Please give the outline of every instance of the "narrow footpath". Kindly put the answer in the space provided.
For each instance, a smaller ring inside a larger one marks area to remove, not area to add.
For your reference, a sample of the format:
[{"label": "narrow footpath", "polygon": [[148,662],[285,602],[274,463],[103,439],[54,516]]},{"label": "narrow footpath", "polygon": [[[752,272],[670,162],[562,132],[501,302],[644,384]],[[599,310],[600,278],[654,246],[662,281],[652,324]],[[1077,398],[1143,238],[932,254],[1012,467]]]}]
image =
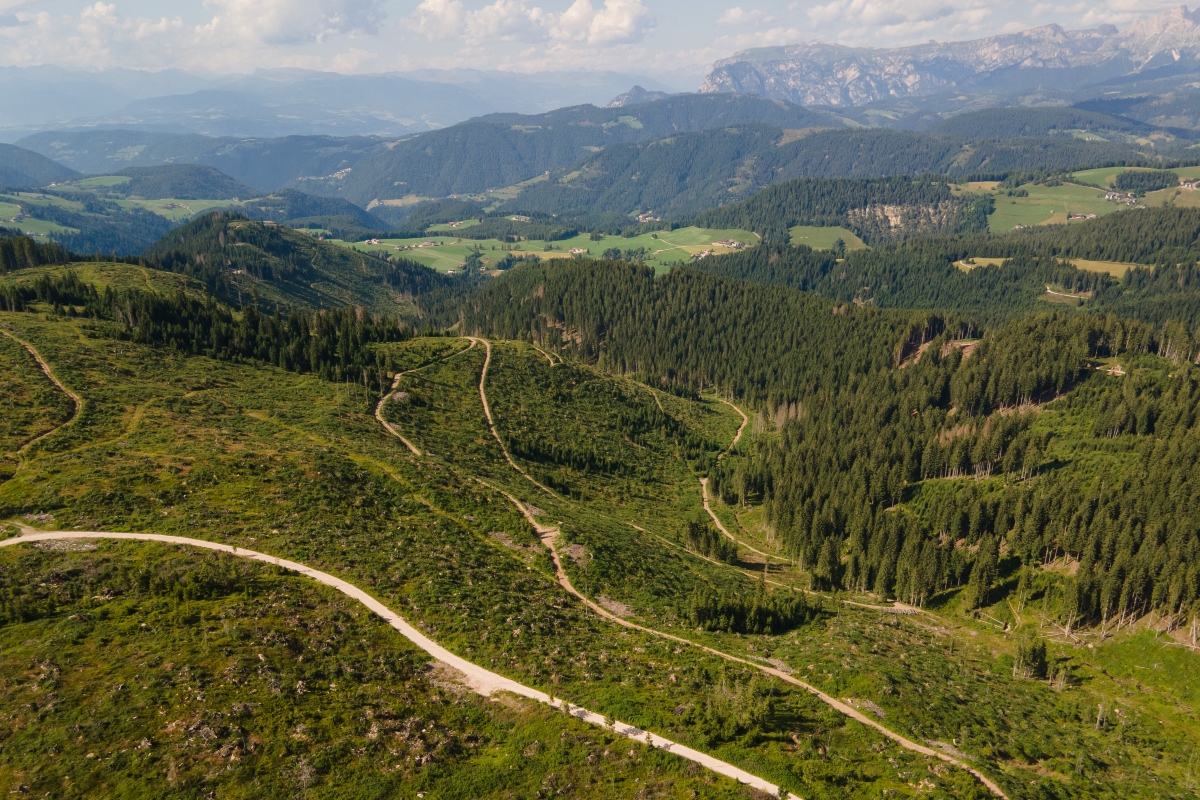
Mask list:
[{"label": "narrow footpath", "polygon": [[49,365],[32,345],[0,327],[0,332],[20,345],[34,358],[41,370],[50,381],[72,401],[72,411],[70,417],[61,424],[25,443],[17,452],[18,456],[22,456],[35,445],[53,434],[74,423],[79,417],[83,408],[83,401],[81,397],[66,387],[55,375]]},{"label": "narrow footpath", "polygon": [[390,392],[381,398],[375,409],[375,416],[378,422],[390,433],[406,445],[413,454],[419,457],[424,455],[413,443],[400,433],[396,427],[383,418],[383,412],[385,405],[397,392],[401,381],[405,376],[412,374],[440,362],[448,360],[472,349],[476,346],[477,340],[470,338],[470,343],[467,347],[452,354],[435,360],[415,368],[396,374]]}]

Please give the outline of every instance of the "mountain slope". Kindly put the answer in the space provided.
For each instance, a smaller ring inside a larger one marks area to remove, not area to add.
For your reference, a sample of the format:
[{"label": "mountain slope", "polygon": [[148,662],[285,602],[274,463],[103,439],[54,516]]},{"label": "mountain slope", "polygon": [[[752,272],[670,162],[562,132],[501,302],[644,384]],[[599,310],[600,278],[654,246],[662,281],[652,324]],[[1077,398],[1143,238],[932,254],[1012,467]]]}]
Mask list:
[{"label": "mountain slope", "polygon": [[201,279],[218,297],[240,306],[256,295],[270,306],[315,309],[362,306],[376,313],[395,314],[412,311],[411,297],[452,283],[435,271],[409,260],[379,258],[322,242],[308,234],[276,224],[253,221],[241,215],[215,211],[171,231],[143,253],[144,257],[162,268]]},{"label": "mountain slope", "polygon": [[1111,26],[1068,32],[1056,24],[974,41],[926,44],[896,49],[855,48],[818,42],[748,50],[717,63],[699,91],[752,93],[805,105],[856,106],[889,98],[927,96],[948,91],[996,91],[1008,94],[1036,89],[1081,87],[1160,67],[1175,70],[1196,69],[1195,59],[1200,55],[1200,16],[1181,7],[1135,23],[1123,32]]},{"label": "mountain slope", "polygon": [[79,177],[79,173],[52,160],[36,152],[9,144],[0,144],[0,187],[15,188],[36,188],[45,186],[51,183],[69,180]]},{"label": "mountain slope", "polygon": [[120,193],[149,199],[170,198],[190,200],[205,199],[225,200],[250,197],[258,193],[254,188],[234,179],[214,168],[200,165],[177,164],[149,167],[129,167],[114,174],[131,180],[114,186],[110,190]]},{"label": "mountain slope", "polygon": [[726,126],[760,123],[789,128],[841,125],[835,118],[791,105],[752,97],[682,95],[643,104],[607,109],[584,105],[535,116],[508,114],[487,116],[443,130],[405,139],[364,159],[343,175],[323,181],[312,181],[295,187],[335,195],[364,206],[376,201],[396,200],[410,196],[435,197],[482,192],[515,184],[576,161],[595,151],[621,143],[647,141],[683,133]]},{"label": "mountain slope", "polygon": [[[670,137],[647,143],[614,145],[583,160],[551,172],[547,179],[531,183],[499,208],[506,213],[579,214],[598,212],[630,213],[647,212],[676,219],[749,197],[766,186],[796,178],[867,178],[934,173],[957,177],[981,174],[1003,175],[1016,170],[1062,169],[1077,165],[1156,157],[1151,149],[1133,144],[1086,141],[1065,136],[1000,140],[980,140],[958,136],[883,130],[819,131],[806,134],[762,125],[744,125]],[[752,219],[744,221],[754,228],[766,220]]]},{"label": "mountain slope", "polygon": [[279,138],[218,138],[192,134],[177,134],[130,130],[83,130],[36,133],[21,140],[21,145],[78,171],[95,174],[109,174],[126,167],[144,167],[181,163],[206,165],[264,192],[270,192],[293,180],[330,175],[349,167],[381,145],[379,139],[363,137],[292,136]]}]

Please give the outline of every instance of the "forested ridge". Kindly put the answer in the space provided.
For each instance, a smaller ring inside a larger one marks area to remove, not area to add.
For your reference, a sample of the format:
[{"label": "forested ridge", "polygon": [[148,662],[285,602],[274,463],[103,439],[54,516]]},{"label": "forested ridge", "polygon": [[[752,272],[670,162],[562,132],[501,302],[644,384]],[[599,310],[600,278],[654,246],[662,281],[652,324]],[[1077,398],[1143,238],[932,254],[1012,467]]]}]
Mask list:
[{"label": "forested ridge", "polygon": [[[1177,321],[1158,323],[1077,311],[1023,315],[983,332],[968,317],[879,309],[818,299],[812,294],[678,269],[661,278],[622,263],[527,265],[484,287],[456,310],[464,330],[533,340],[617,372],[645,374],[658,385],[716,386],[755,408],[779,435],[758,439],[746,458],[712,466],[713,488],[730,502],[761,501],[790,556],[810,571],[818,587],[872,591],[920,605],[944,589],[962,587],[969,606],[983,605],[1003,574],[1065,558],[1081,565],[1076,577],[1054,590],[1068,626],[1136,609],[1182,614],[1200,601],[1200,531],[1191,508],[1196,496],[1187,465],[1200,448],[1200,371],[1191,364],[1200,348],[1195,329]],[[1043,407],[1081,419],[1085,447],[1119,440],[1124,458],[1101,458],[1091,466],[1047,463],[1059,434],[1038,424]],[[1115,360],[1136,374],[1113,377],[1096,367]],[[718,556],[708,538],[696,533],[691,546]],[[833,258],[808,251],[807,260],[830,267]],[[771,250],[761,248],[756,257],[771,267]]]},{"label": "forested ridge", "polygon": [[[816,251],[804,246],[772,245],[701,260],[695,268],[718,275],[788,286],[844,302],[870,303],[882,307],[927,309],[963,313],[981,323],[1002,322],[1024,313],[1047,309],[1046,288],[1078,297],[1076,302],[1084,309],[1112,312],[1153,323],[1181,320],[1194,327],[1200,323],[1200,244],[1200,209],[1139,209],[1070,225],[1016,231],[1003,235],[979,234],[920,237],[870,250],[852,251],[839,260],[830,251]],[[1131,264],[1122,278],[1077,268],[1069,261],[1075,258]],[[974,259],[1005,259],[1002,265],[971,263]]]},{"label": "forested ridge", "polygon": [[[380,310],[395,306],[394,297],[410,297],[447,284],[451,281],[426,266],[407,259],[379,257],[327,244],[308,234],[294,231],[283,226],[251,221],[238,213],[214,211],[174,230],[147,249],[143,255],[149,265],[198,279],[217,297],[238,307],[252,300],[236,281],[238,274],[250,275],[262,288],[277,287],[281,296],[272,303],[300,307],[326,307],[356,303]],[[317,291],[323,287],[332,287],[328,292]]]},{"label": "forested ridge", "polygon": [[924,178],[897,177],[871,180],[797,179],[768,188],[748,200],[703,213],[695,217],[696,224],[707,227],[748,229],[760,233],[766,241],[777,243],[788,242],[788,230],[796,225],[847,226],[869,243],[878,243],[918,234],[986,231],[991,198],[967,198],[953,195],[947,182],[932,176]]}]

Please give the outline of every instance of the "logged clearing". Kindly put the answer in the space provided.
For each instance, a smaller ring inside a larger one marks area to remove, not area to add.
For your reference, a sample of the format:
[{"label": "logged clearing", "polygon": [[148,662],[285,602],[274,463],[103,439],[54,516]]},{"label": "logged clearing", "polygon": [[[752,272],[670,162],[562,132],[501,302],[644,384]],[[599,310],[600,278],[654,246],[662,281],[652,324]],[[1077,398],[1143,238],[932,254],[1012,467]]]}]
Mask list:
[{"label": "logged clearing", "polygon": [[831,249],[838,239],[842,240],[848,251],[853,250],[867,249],[869,247],[858,236],[848,229],[841,227],[813,226],[797,226],[790,229],[790,242],[795,245],[803,244],[818,250]]}]

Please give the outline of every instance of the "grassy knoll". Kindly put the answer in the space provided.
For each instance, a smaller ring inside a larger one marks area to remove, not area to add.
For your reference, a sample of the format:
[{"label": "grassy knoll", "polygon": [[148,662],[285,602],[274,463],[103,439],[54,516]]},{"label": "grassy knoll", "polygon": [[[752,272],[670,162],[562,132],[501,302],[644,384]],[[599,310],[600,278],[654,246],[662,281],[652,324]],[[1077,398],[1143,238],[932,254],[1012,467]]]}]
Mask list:
[{"label": "grassy knoll", "polygon": [[100,293],[110,286],[116,291],[136,289],[164,293],[172,293],[181,289],[199,294],[203,292],[203,287],[197,282],[180,275],[159,270],[117,263],[95,262],[84,262],[75,264],[55,266],[45,266],[11,272],[0,278],[0,285],[11,284],[18,286],[32,286],[41,275],[60,277],[73,273],[86,283],[94,285]]},{"label": "grassy knoll", "polygon": [[225,209],[236,209],[242,206],[241,202],[229,200],[218,200],[144,199],[115,199],[116,204],[125,209],[141,208],[176,222],[183,222],[205,212],[218,208]]},{"label": "grassy knoll", "polygon": [[797,226],[790,229],[790,240],[792,244],[803,244],[816,249],[831,249],[837,240],[842,240],[848,250],[856,250],[868,248],[866,244],[853,232],[841,227]]},{"label": "grassy knoll", "polygon": [[[540,258],[600,258],[607,251],[615,249],[625,253],[632,250],[631,260],[640,260],[662,273],[677,264],[687,263],[707,251],[717,254],[731,252],[731,248],[715,245],[717,241],[731,240],[751,245],[759,241],[753,233],[742,230],[715,230],[690,227],[644,234],[634,237],[604,236],[595,241],[587,234],[559,241],[549,242],[533,240],[507,244],[498,240],[475,240],[458,238],[445,226],[438,226],[437,234],[421,239],[387,239],[376,245],[331,240],[337,244],[368,252],[373,251],[402,255],[444,273],[450,270],[461,271],[469,255],[478,250],[484,267],[491,268],[510,254],[515,257],[534,255]],[[426,242],[434,242],[437,246],[401,250]]]},{"label": "grassy knoll", "polygon": [[0,554],[0,584],[7,592],[0,631],[1,696],[6,713],[0,725],[0,783],[13,793],[65,797],[411,797],[531,797],[563,790],[580,797],[623,798],[648,790],[656,796],[730,798],[743,795],[729,780],[716,781],[680,759],[624,740],[523,700],[485,701],[457,683],[451,671],[429,669],[426,656],[358,604],[297,575],[230,557],[196,553],[167,545],[70,542],[8,549]]}]

